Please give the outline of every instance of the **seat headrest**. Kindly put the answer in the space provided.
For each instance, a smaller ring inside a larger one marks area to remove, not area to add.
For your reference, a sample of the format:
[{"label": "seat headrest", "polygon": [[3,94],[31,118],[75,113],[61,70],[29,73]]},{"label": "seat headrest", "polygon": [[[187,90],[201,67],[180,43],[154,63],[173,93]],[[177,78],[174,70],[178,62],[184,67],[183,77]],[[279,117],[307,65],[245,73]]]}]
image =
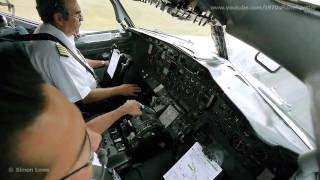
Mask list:
[{"label": "seat headrest", "polygon": [[8,35],[13,35],[18,34],[22,35],[24,34],[28,34],[28,32],[24,27],[20,26],[13,27],[9,26],[8,27],[8,23],[6,17],[2,15],[0,15],[0,37]]},{"label": "seat headrest", "polygon": [[7,20],[5,16],[1,15],[0,16],[0,28],[8,26]]},{"label": "seat headrest", "polygon": [[28,32],[24,27],[20,26],[13,27],[7,26],[3,27],[0,27],[0,37],[8,35],[13,35],[18,34],[22,35],[24,34],[28,34]]}]

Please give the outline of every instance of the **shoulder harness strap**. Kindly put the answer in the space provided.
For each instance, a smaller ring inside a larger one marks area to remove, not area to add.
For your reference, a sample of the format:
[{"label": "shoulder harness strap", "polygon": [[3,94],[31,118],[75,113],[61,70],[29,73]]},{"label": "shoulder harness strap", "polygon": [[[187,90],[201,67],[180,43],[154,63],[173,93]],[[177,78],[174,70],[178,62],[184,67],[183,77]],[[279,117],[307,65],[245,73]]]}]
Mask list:
[{"label": "shoulder harness strap", "polygon": [[60,56],[68,57],[70,53],[74,58],[76,60],[92,75],[97,82],[99,82],[99,80],[98,78],[92,70],[70,49],[59,39],[56,37],[50,34],[46,33],[37,33],[39,34],[35,34],[15,35],[9,35],[1,37],[0,36],[0,41],[28,41],[43,40],[47,40],[51,41],[56,42],[56,46]]}]

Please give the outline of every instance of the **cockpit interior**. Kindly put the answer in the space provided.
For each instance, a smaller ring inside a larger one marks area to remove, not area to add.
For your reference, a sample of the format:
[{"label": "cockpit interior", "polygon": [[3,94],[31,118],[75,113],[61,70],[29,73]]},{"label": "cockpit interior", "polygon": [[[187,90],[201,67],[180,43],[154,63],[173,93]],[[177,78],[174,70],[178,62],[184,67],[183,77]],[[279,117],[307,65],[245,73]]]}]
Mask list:
[{"label": "cockpit interior", "polygon": [[[203,158],[210,163],[212,171],[204,170],[202,176],[217,179],[256,179],[260,180],[283,179],[290,179],[302,171],[298,160],[301,155],[316,149],[316,141],[301,130],[297,132],[286,113],[281,110],[276,102],[272,101],[267,90],[253,79],[241,74],[233,64],[226,60],[228,56],[223,47],[223,38],[215,38],[220,50],[218,54],[213,54],[209,57],[201,57],[197,55],[187,46],[189,42],[183,39],[158,32],[129,26],[119,31],[93,32],[81,34],[77,37],[76,42],[77,47],[86,58],[94,59],[115,60],[114,70],[110,74],[110,67],[98,68],[95,73],[104,79],[108,79],[108,86],[113,86],[125,83],[136,83],[142,88],[142,92],[134,98],[142,104],[143,116],[125,116],[104,133],[101,148],[105,149],[108,158],[107,173],[112,174],[114,169],[122,179],[178,179],[182,177],[186,179],[198,179],[192,172],[199,168],[190,161]],[[203,156],[199,157],[189,156],[191,160],[186,163],[181,162],[190,151],[200,147]],[[31,33],[35,29],[35,25],[22,19],[16,18],[16,23],[24,27]],[[199,7],[211,7],[212,2],[199,0]],[[183,173],[185,167],[177,167],[184,165],[189,168],[189,172]],[[218,36],[221,31],[213,28],[214,34]],[[161,5],[165,6],[166,2],[159,1]],[[97,167],[97,177],[101,174]],[[185,6],[177,6],[179,10]],[[198,13],[195,7],[193,13]],[[86,116],[87,121],[92,117]],[[236,27],[230,31],[237,31]],[[203,17],[212,17],[205,14]],[[180,17],[187,17],[180,14]],[[174,174],[180,171],[181,174]]]}]

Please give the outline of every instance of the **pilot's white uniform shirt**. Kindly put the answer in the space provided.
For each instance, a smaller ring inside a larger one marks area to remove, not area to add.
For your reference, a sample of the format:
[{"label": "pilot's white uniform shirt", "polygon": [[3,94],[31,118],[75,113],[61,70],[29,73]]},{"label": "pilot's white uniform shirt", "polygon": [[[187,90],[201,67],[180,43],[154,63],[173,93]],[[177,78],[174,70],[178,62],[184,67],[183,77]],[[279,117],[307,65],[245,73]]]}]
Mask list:
[{"label": "pilot's white uniform shirt", "polygon": [[[35,68],[41,75],[44,80],[48,83],[56,87],[67,97],[70,102],[76,102],[85,98],[89,94],[91,90],[97,87],[96,81],[92,75],[69,53],[66,53],[68,57],[61,55],[58,50],[56,43],[51,41],[33,41],[27,49],[29,55],[32,63]],[[72,37],[68,37],[61,31],[55,27],[49,24],[41,24],[35,31],[35,33],[47,33],[52,35],[56,37],[64,43],[70,49],[92,70],[84,57],[80,53],[76,48],[73,35]]]}]

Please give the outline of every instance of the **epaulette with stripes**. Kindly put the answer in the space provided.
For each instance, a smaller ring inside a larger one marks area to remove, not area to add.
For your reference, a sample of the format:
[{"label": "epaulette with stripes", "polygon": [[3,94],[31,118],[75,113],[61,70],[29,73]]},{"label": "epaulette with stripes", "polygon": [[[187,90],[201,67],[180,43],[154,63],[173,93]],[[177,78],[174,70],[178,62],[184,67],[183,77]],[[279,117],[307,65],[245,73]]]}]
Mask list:
[{"label": "epaulette with stripes", "polygon": [[58,52],[60,56],[69,57],[69,53],[67,49],[59,43],[56,43],[56,45]]}]

